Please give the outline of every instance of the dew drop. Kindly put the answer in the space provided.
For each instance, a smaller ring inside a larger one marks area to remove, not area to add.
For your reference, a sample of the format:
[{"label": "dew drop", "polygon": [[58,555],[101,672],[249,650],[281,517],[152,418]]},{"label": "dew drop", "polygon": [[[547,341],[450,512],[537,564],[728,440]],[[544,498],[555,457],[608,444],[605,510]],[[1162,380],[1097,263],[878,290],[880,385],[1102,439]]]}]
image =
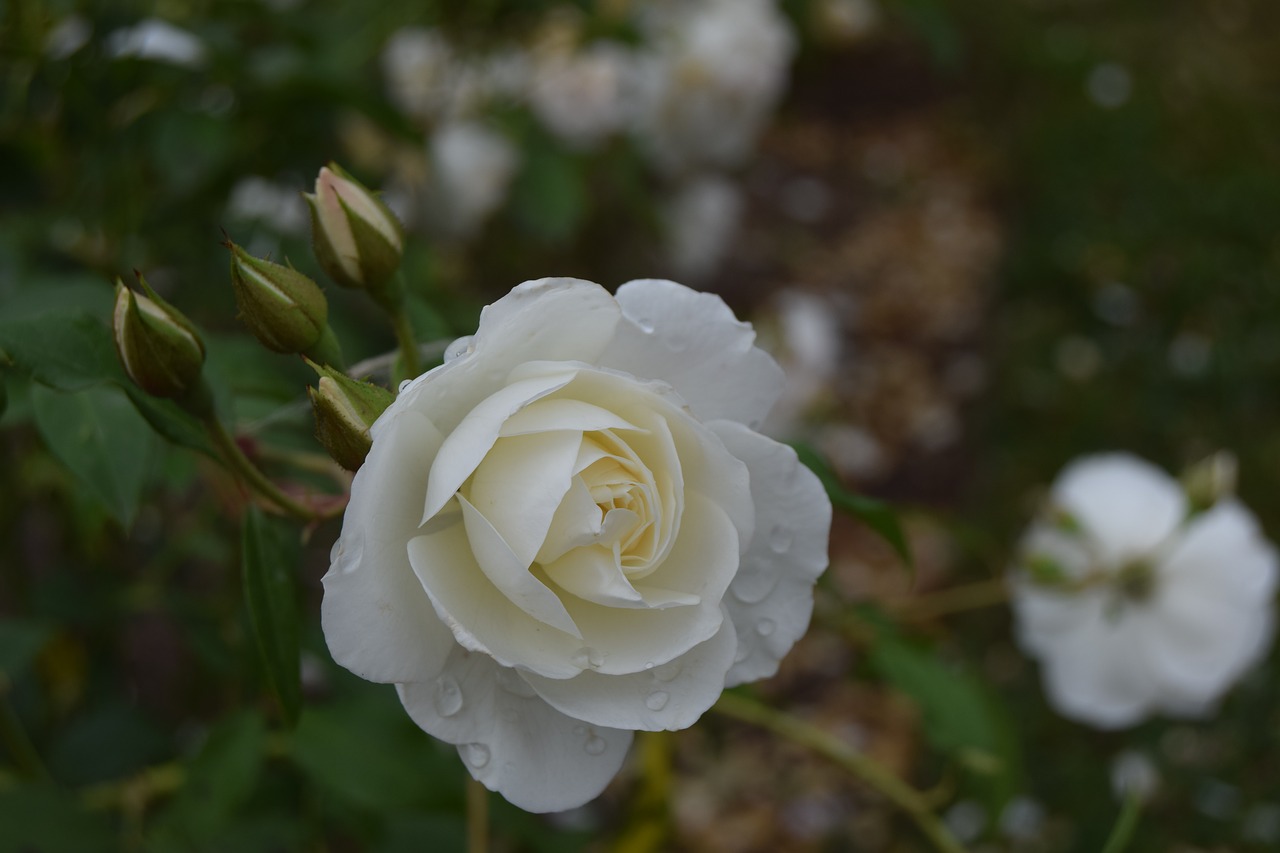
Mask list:
[{"label": "dew drop", "polygon": [[593,669],[598,669],[603,666],[606,658],[606,655],[602,652],[592,649],[588,649],[588,664]]},{"label": "dew drop", "polygon": [[781,525],[775,525],[770,532],[769,541],[769,546],[775,553],[782,554],[787,552],[791,547],[794,537],[794,533],[788,528]]},{"label": "dew drop", "polygon": [[768,637],[774,632],[776,625],[773,620],[765,618],[759,621],[756,626],[756,630],[759,635],[764,637]]},{"label": "dew drop", "polygon": [[645,704],[648,709],[655,712],[660,711],[665,707],[669,699],[669,694],[664,691],[656,691],[648,695],[645,700]]},{"label": "dew drop", "polygon": [[473,769],[480,769],[486,766],[490,759],[490,750],[486,745],[479,743],[472,743],[464,746],[465,753],[464,759]]},{"label": "dew drop", "polygon": [[584,742],[584,749],[588,755],[598,756],[604,753],[607,748],[607,743],[604,739],[593,733],[592,732]]},{"label": "dew drop", "polygon": [[398,393],[403,393],[406,389],[412,382],[412,379],[406,379],[399,384],[398,389]]},{"label": "dew drop", "polygon": [[733,597],[745,604],[754,604],[762,601],[769,596],[777,584],[777,576],[769,572],[761,571],[749,571],[739,574],[733,581],[730,591]]},{"label": "dew drop", "polygon": [[655,328],[654,322],[649,317],[641,317],[636,319],[636,325],[646,334],[651,334],[654,332]]},{"label": "dew drop", "polygon": [[446,674],[436,680],[433,696],[433,703],[436,710],[442,717],[450,717],[458,713],[463,705],[463,696],[460,686],[452,676]]},{"label": "dew drop", "polygon": [[590,659],[587,649],[582,649],[572,653],[570,660],[573,666],[586,670],[590,665]]},{"label": "dew drop", "polygon": [[644,670],[652,670],[655,665],[652,661],[647,661],[644,665]]},{"label": "dew drop", "polygon": [[455,359],[467,354],[471,350],[474,339],[474,336],[465,336],[454,341],[448,346],[444,353],[443,359],[445,363],[451,362]]}]

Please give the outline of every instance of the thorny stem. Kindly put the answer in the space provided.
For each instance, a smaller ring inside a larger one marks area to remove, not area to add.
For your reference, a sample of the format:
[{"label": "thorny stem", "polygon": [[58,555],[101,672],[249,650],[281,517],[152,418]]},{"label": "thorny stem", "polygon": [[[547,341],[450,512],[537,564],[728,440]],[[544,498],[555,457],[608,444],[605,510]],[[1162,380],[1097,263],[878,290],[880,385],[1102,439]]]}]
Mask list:
[{"label": "thorny stem", "polygon": [[206,422],[209,433],[228,465],[253,489],[289,514],[306,521],[316,521],[324,518],[321,514],[298,502],[283,492],[263,474],[243,452],[221,422],[215,417],[211,417]]},{"label": "thorny stem", "polygon": [[931,810],[920,792],[900,780],[877,762],[820,728],[795,717],[732,693],[724,693],[713,707],[727,716],[763,727],[785,738],[817,752],[842,766],[885,797],[907,814],[940,853],[966,853]]},{"label": "thorny stem", "polygon": [[488,791],[483,784],[468,775],[466,783],[466,796],[468,853],[488,853]]}]

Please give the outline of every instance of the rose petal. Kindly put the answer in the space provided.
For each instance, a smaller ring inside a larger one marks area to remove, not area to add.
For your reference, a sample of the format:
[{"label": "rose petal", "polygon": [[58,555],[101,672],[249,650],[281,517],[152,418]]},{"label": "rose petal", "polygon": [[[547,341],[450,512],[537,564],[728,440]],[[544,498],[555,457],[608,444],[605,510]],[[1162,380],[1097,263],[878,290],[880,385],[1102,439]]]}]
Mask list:
[{"label": "rose petal", "polygon": [[597,364],[624,370],[641,377],[666,381],[687,401],[694,414],[701,420],[727,419],[758,426],[780,394],[784,378],[780,367],[766,352],[754,346],[755,334],[750,325],[737,320],[733,313],[717,295],[696,292],[674,282],[661,280],[637,280],[621,285],[616,295],[626,319],[617,326],[616,336]]},{"label": "rose petal", "polygon": [[487,519],[464,496],[458,495],[458,501],[461,506],[467,537],[480,568],[506,598],[534,619],[580,639],[581,634],[556,594],[532,575],[527,562],[521,562]]},{"label": "rose petal", "polygon": [[403,705],[417,724],[432,735],[459,746],[459,752],[472,776],[522,810],[543,813],[578,807],[598,796],[621,768],[633,736],[632,732],[591,725],[567,716],[548,705],[514,671],[504,669],[485,656],[457,649],[446,666],[446,681],[401,684],[397,687]]},{"label": "rose petal", "polygon": [[723,601],[738,634],[738,659],[728,674],[727,687],[775,675],[780,662],[806,630],[813,610],[813,584],[828,565],[828,544],[832,513],[831,504],[819,479],[799,461],[793,449],[730,421],[717,421],[710,426],[731,453],[746,464],[750,474],[750,489],[755,508],[755,534]]},{"label": "rose petal", "polygon": [[713,637],[663,665],[649,662],[642,671],[621,675],[605,675],[590,670],[568,680],[554,680],[528,674],[524,678],[548,703],[568,715],[597,725],[649,731],[680,730],[693,724],[720,697],[724,684],[724,676],[733,662],[737,641],[732,623],[726,619]]},{"label": "rose petal", "polygon": [[638,430],[638,428],[611,411],[581,400],[555,397],[541,400],[526,407],[510,417],[503,425],[500,433],[503,437],[557,430],[570,430],[581,432],[610,429]]},{"label": "rose petal", "polygon": [[401,412],[385,421],[383,431],[353,481],[341,535],[334,548],[334,561],[323,579],[322,626],[333,659],[357,675],[372,681],[389,682],[428,678],[437,674],[454,642],[448,627],[441,623],[410,566],[406,543],[416,530],[425,486],[424,476],[443,439],[429,420],[416,412]]},{"label": "rose petal", "polygon": [[568,678],[581,672],[587,665],[587,656],[581,640],[546,623],[537,621],[516,606],[493,585],[478,564],[464,525],[460,520],[456,523],[444,525],[439,529],[414,538],[408,542],[409,562],[441,619],[448,625],[457,641],[466,648],[487,653],[505,666],[522,665],[551,678]]},{"label": "rose petal", "polygon": [[562,589],[584,601],[610,607],[633,608],[646,607],[646,602],[624,575],[613,552],[602,546],[591,545],[572,549],[553,562],[546,564],[544,568],[549,579]]},{"label": "rose petal", "polygon": [[564,599],[565,606],[582,632],[591,656],[591,669],[613,675],[638,672],[648,663],[663,664],[711,638],[720,628],[724,618],[718,601],[728,581],[720,581],[726,575],[731,578],[738,562],[738,533],[732,522],[720,507],[698,494],[691,494],[686,505],[686,518],[681,535],[666,562],[671,568],[672,579],[663,587],[701,597],[698,605],[654,610],[639,610],[605,607],[570,597]]},{"label": "rose petal", "polygon": [[1148,557],[1171,535],[1186,513],[1185,496],[1175,481],[1155,466],[1128,454],[1118,453],[1090,456],[1072,464],[1059,476],[1053,488],[1053,500],[1077,520],[1097,549],[1097,557],[1102,564],[1117,568],[1129,560]]},{"label": "rose petal", "polygon": [[575,371],[567,370],[555,374],[518,381],[504,387],[477,404],[445,439],[431,468],[422,518],[423,523],[441,510],[488,454],[500,436],[502,425],[514,414],[529,404],[563,387],[573,379]]},{"label": "rose petal", "polygon": [[501,438],[493,446],[475,470],[466,490],[469,500],[493,526],[513,553],[518,564],[526,568],[531,564],[546,538],[554,516],[572,481],[572,472],[582,441],[581,432],[555,431]]},{"label": "rose petal", "polygon": [[1058,644],[1044,658],[1045,687],[1053,706],[1065,715],[1105,729],[1119,728],[1135,723],[1150,711],[1158,694],[1158,687],[1140,652],[1141,630],[1135,619],[1107,615],[1106,600],[1099,596],[1088,599],[1093,607],[1087,618],[1079,620],[1077,630],[1059,636]]},{"label": "rose petal", "polygon": [[1264,538],[1255,517],[1238,501],[1230,499],[1221,502],[1192,520],[1179,540],[1165,555],[1160,568],[1161,580],[1196,590],[1202,595],[1227,600],[1245,610],[1270,610],[1269,601],[1275,593],[1277,581],[1277,556],[1275,548]]}]

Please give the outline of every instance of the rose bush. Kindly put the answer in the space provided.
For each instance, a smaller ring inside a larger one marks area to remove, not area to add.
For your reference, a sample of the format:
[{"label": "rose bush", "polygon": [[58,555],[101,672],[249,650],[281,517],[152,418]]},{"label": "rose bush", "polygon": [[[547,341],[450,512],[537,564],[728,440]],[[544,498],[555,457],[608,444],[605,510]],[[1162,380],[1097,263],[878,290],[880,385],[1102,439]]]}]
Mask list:
[{"label": "rose bush", "polygon": [[323,629],[335,660],[366,679],[397,684],[404,707],[422,729],[457,746],[472,776],[525,810],[550,811],[579,806],[597,795],[621,767],[634,731],[686,728],[711,706],[725,687],[771,675],[809,623],[813,584],[826,565],[831,506],[819,482],[790,449],[754,431],[781,390],[783,373],[720,299],[667,281],[631,281],[612,296],[598,285],[571,278],[525,282],[483,311],[476,336],[455,342],[443,365],[406,384],[372,429],[372,449],[358,473],[324,586]]},{"label": "rose bush", "polygon": [[1087,456],[1068,467],[1053,485],[1049,511],[1030,528],[1022,545],[1021,570],[1014,574],[1012,600],[1021,647],[1041,661],[1048,699],[1061,714],[1105,729],[1132,725],[1153,712],[1192,717],[1206,713],[1231,684],[1266,652],[1273,630],[1277,556],[1251,512],[1232,497],[1221,500],[1202,512],[1195,512],[1178,482],[1153,466],[1129,454]]}]

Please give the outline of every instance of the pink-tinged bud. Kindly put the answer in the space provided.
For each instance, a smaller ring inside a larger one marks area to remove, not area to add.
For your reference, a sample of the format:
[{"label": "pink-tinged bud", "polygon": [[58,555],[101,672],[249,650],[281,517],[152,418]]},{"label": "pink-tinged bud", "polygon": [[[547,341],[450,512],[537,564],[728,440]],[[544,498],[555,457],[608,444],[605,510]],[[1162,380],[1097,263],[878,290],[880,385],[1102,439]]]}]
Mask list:
[{"label": "pink-tinged bud", "polygon": [[136,294],[118,280],[113,318],[113,335],[118,355],[126,372],[135,384],[153,396],[169,398],[185,397],[199,385],[205,354],[204,346],[195,327],[187,318],[157,295],[139,274],[138,280],[146,295]]},{"label": "pink-tinged bud", "polygon": [[356,380],[333,368],[312,364],[320,378],[316,388],[308,388],[316,423],[316,437],[334,460],[350,471],[355,471],[361,466],[371,447],[370,427],[395,398],[388,390],[372,384]]},{"label": "pink-tinged bud", "polygon": [[376,291],[389,281],[399,267],[403,251],[403,235],[399,221],[380,199],[334,163],[320,170],[313,194],[304,194],[310,206],[314,250],[318,261],[332,279],[341,286]]}]

